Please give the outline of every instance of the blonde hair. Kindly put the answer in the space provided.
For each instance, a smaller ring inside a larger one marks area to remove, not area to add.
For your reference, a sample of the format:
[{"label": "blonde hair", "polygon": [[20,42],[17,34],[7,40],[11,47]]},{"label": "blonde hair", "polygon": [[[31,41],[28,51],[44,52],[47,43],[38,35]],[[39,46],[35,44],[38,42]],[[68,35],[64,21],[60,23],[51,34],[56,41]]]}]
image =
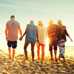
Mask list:
[{"label": "blonde hair", "polygon": [[40,19],[38,22],[38,26],[43,26],[43,23]]}]

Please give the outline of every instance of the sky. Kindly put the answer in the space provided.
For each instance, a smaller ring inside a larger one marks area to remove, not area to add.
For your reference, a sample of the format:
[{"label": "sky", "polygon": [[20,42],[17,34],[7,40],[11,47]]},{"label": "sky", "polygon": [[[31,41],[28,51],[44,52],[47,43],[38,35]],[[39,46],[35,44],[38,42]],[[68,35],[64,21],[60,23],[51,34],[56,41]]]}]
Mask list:
[{"label": "sky", "polygon": [[[7,50],[7,46],[5,37],[4,32],[5,28],[5,24],[9,19],[10,15],[14,14],[16,16],[16,20],[18,20],[20,22],[21,26],[21,27],[23,31],[24,32],[26,24],[32,19],[35,21],[36,24],[38,20],[42,20],[46,27],[48,25],[48,21],[51,19],[54,20],[58,21],[57,20],[61,19],[63,22],[65,26],[66,24],[67,29],[71,36],[74,41],[74,0],[0,0],[0,48],[2,49],[6,49],[2,51],[7,51],[6,48]],[[74,42],[70,42],[69,38],[66,44],[68,46],[74,46]],[[19,45],[20,43],[22,46],[22,42],[24,45],[24,41],[20,42],[19,40],[18,42],[18,46],[17,49],[23,49],[23,47]]]}]

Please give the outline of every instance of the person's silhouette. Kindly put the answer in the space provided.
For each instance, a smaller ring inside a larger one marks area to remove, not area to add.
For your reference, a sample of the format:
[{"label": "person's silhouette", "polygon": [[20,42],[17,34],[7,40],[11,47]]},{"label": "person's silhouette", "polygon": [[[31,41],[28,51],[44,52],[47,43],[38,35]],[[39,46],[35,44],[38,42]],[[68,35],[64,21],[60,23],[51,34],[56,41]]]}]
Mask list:
[{"label": "person's silhouette", "polygon": [[28,23],[26,29],[24,33],[20,38],[21,41],[24,36],[25,35],[26,35],[25,40],[24,49],[25,59],[28,60],[27,49],[27,47],[30,43],[31,45],[31,49],[32,57],[32,61],[34,61],[34,47],[37,39],[38,42],[38,33],[37,28],[32,20],[31,20],[29,25]]},{"label": "person's silhouette", "polygon": [[[9,17],[11,18],[10,19],[6,24],[5,34],[7,42],[9,54],[9,59],[14,60],[15,52],[15,50],[17,46],[17,44],[18,34],[19,32],[22,37],[22,33],[19,22],[15,20],[15,16],[13,15]],[[12,47],[12,51],[11,50]],[[12,52],[12,54],[10,53]]]}]

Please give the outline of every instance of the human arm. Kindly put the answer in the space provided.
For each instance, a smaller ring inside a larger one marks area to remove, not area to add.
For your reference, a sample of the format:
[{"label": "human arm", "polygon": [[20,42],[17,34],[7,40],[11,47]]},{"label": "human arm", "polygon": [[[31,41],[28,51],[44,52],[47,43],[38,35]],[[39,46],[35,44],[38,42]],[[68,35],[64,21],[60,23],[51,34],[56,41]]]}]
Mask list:
[{"label": "human arm", "polygon": [[26,34],[26,30],[21,37],[20,36],[19,40],[22,40],[25,34]]},{"label": "human arm", "polygon": [[68,38],[72,41],[73,41],[66,29],[65,28],[65,33]]},{"label": "human arm", "polygon": [[22,32],[19,22],[18,24],[18,29],[20,36],[22,36]]},{"label": "human arm", "polygon": [[39,44],[38,32],[38,28],[36,26],[36,31],[37,41]]},{"label": "human arm", "polygon": [[6,39],[7,41],[8,31],[8,27],[6,23],[5,32]]},{"label": "human arm", "polygon": [[46,32],[48,37],[51,37],[49,36],[50,34],[50,26],[48,26]]},{"label": "human arm", "polygon": [[20,40],[22,40],[28,29],[28,24],[25,31],[23,34],[19,39]]}]

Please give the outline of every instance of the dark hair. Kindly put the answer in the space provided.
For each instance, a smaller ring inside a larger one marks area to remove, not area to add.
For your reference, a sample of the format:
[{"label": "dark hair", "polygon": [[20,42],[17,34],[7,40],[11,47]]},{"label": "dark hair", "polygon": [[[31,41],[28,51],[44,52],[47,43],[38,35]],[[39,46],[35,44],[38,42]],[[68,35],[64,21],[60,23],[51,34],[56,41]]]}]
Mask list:
[{"label": "dark hair", "polygon": [[15,18],[15,15],[11,15],[10,18]]}]

